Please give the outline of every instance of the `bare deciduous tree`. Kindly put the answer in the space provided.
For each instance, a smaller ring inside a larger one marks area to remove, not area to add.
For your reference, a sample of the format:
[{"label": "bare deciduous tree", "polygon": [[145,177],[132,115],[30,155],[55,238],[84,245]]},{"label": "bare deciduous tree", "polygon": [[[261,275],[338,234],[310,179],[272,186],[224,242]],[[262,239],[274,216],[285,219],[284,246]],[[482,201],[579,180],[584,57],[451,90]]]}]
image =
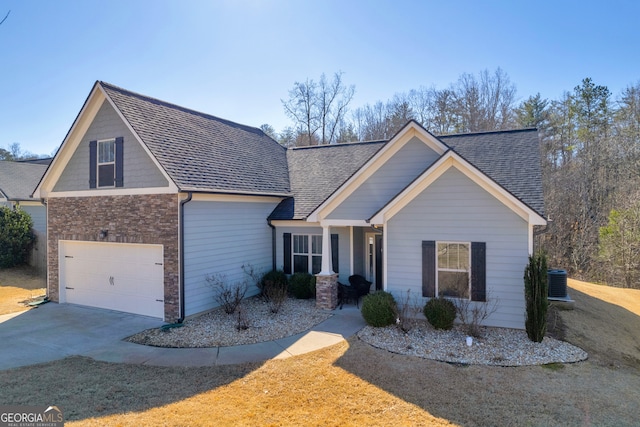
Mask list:
[{"label": "bare deciduous tree", "polygon": [[516,89],[505,72],[501,68],[497,68],[492,74],[487,69],[480,73],[478,78],[470,74],[463,74],[459,79],[455,87],[457,114],[460,118],[457,132],[473,132],[498,130],[510,128],[514,125],[513,115]]},{"label": "bare deciduous tree", "polygon": [[323,73],[318,83],[308,79],[304,82],[295,82],[293,89],[289,91],[289,97],[287,101],[282,100],[285,112],[294,122],[299,134],[305,135],[296,145],[309,145],[328,144],[337,142],[339,128],[347,113],[349,104],[353,98],[355,91],[355,86],[346,86],[342,79],[343,72],[336,72],[330,82]]}]

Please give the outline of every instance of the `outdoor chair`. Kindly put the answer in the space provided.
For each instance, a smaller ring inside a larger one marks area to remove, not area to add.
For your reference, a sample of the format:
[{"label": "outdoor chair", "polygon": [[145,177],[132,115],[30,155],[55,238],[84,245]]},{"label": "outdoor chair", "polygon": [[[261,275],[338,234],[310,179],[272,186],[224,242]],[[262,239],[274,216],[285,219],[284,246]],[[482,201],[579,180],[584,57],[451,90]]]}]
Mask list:
[{"label": "outdoor chair", "polygon": [[349,302],[355,303],[358,307],[358,301],[359,295],[358,297],[357,291],[354,287],[340,283],[338,283],[338,302],[341,310],[345,302]]},{"label": "outdoor chair", "polygon": [[358,307],[358,302],[361,297],[369,294],[372,282],[369,281],[364,277],[360,275],[353,275],[349,277],[350,286],[353,287],[356,293],[356,304]]}]

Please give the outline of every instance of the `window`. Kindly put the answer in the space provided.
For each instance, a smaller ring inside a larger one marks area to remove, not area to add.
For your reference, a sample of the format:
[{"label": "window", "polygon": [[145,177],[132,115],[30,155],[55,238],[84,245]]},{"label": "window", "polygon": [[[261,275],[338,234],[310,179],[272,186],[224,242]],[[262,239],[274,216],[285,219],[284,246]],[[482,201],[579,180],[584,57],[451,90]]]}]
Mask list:
[{"label": "window", "polygon": [[461,298],[469,298],[470,284],[470,243],[459,243],[437,242],[437,292],[438,296]]},{"label": "window", "polygon": [[431,298],[439,296],[463,298],[468,298],[473,301],[486,301],[487,277],[487,242],[438,242],[432,241],[422,241],[422,296]]},{"label": "window", "polygon": [[98,174],[98,187],[113,187],[115,183],[115,139],[98,141],[97,170]]},{"label": "window", "polygon": [[322,235],[293,235],[292,240],[293,268],[293,272],[306,272],[316,274],[321,271],[322,253]]},{"label": "window", "polygon": [[[322,235],[293,235],[290,233],[283,233],[283,269],[286,274],[291,274],[297,272],[307,272],[312,274],[316,274],[320,272],[322,268],[322,248],[323,240]],[[339,253],[338,234],[332,234],[330,239],[331,249],[331,260],[333,271],[339,273]]]},{"label": "window", "polygon": [[89,188],[103,188],[124,187],[123,145],[124,137],[117,137],[115,138],[89,141]]}]

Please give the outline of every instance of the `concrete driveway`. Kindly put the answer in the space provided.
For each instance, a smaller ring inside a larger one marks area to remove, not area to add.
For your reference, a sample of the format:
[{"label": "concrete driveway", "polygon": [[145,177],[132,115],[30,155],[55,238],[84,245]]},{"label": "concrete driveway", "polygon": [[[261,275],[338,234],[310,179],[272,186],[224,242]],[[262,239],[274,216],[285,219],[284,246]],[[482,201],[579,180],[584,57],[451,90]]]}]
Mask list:
[{"label": "concrete driveway", "polygon": [[160,326],[164,323],[159,319],[107,310],[65,304],[49,303],[28,311],[0,316],[0,369],[7,369],[56,360],[72,355],[89,355],[102,349],[112,348],[124,338],[146,329]]},{"label": "concrete driveway", "polygon": [[160,327],[163,323],[159,319],[107,310],[64,304],[49,303],[32,310],[16,314],[0,316],[0,370],[8,369],[56,360],[73,355],[80,355],[107,362],[141,364],[155,366],[211,366],[263,361],[291,357],[333,345],[353,335],[365,325],[359,309],[354,306],[345,306],[343,310],[333,310],[334,315],[307,331],[277,340],[237,346],[204,348],[164,348],[147,346],[121,341],[127,337],[146,329]]}]

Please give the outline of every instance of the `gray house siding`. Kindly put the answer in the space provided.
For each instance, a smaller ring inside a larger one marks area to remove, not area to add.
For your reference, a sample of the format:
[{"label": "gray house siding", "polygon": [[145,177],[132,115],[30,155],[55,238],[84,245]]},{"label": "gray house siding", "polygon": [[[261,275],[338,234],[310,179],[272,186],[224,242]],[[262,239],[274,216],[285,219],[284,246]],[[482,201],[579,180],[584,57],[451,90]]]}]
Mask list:
[{"label": "gray house siding", "polygon": [[[342,283],[348,283],[348,278],[351,274],[350,269],[350,229],[347,227],[331,227],[331,234],[338,234],[339,260],[338,258],[339,274],[338,281]],[[282,270],[284,266],[284,245],[283,234],[287,233],[303,235],[322,235],[322,227],[282,227],[278,226],[276,234],[276,268]]]},{"label": "gray house siding", "polygon": [[43,205],[30,205],[20,204],[20,208],[24,211],[30,215],[33,222],[33,229],[38,232],[46,235],[46,207]]},{"label": "gray house siding", "polygon": [[[205,279],[208,274],[223,274],[230,284],[250,279],[243,271],[241,267],[251,265],[258,271],[270,271],[272,264],[272,231],[265,219],[278,203],[272,202],[231,202],[191,201],[184,206],[184,256],[185,316],[193,315],[216,307],[213,290],[208,286]],[[258,294],[258,288],[252,284],[246,296]]]},{"label": "gray house siding", "polygon": [[486,242],[487,299],[498,301],[499,307],[484,323],[489,326],[524,328],[524,300],[523,273],[528,257],[528,227],[527,223],[488,193],[457,170],[450,169],[387,222],[385,233],[387,240],[387,289],[399,299],[408,289],[423,302],[421,287],[422,262],[421,257],[421,242],[425,240],[471,242]]},{"label": "gray house siding", "polygon": [[438,158],[438,154],[418,139],[414,137],[397,152],[389,160],[358,188],[339,206],[329,214],[328,219],[367,219],[382,207]]},{"label": "gray house siding", "polygon": [[89,141],[120,137],[124,137],[124,188],[135,188],[164,187],[169,186],[168,182],[118,115],[108,102],[104,101],[96,116],[56,184],[53,191],[80,191],[89,189]]}]

